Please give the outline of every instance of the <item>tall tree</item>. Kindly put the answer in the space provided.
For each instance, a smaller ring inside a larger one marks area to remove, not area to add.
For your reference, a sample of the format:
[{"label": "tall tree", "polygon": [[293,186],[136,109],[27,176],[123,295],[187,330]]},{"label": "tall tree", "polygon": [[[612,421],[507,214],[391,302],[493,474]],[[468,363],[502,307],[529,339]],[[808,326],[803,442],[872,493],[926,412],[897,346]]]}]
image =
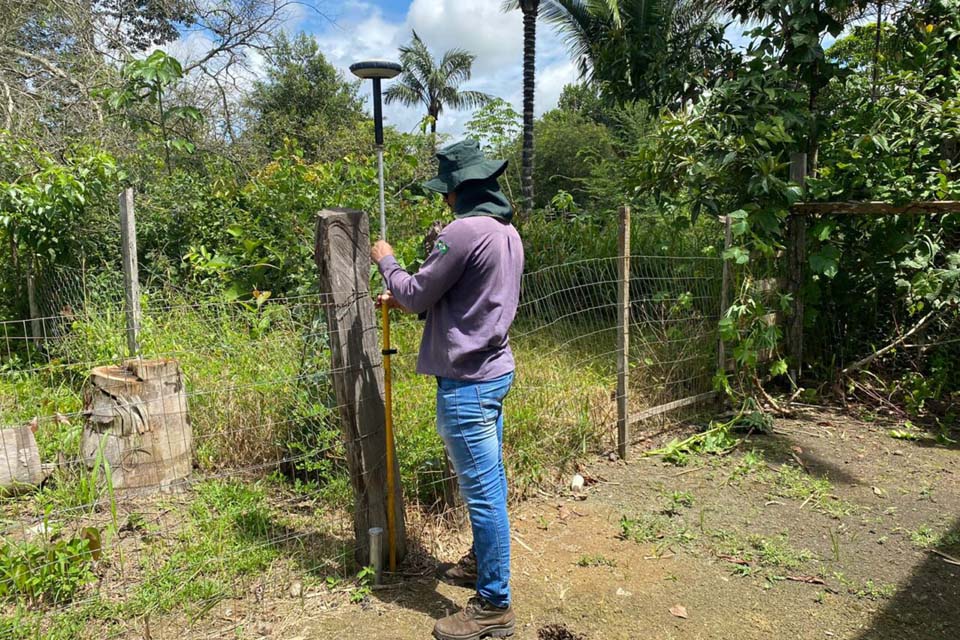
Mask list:
[{"label": "tall tree", "polygon": [[186,26],[208,38],[210,45],[183,60],[184,85],[204,99],[190,101],[206,111],[218,112],[208,121],[229,140],[236,134],[231,118],[252,66],[252,50],[264,54],[269,48],[272,36],[297,2],[293,0],[19,0],[0,0],[4,18],[0,26],[0,126],[22,135],[43,138],[41,146],[49,150],[62,149],[78,138],[112,139],[114,132],[105,124],[102,97],[107,89],[119,87],[124,81],[118,72],[124,63],[155,47],[179,38]]},{"label": "tall tree", "polygon": [[529,214],[533,208],[534,200],[534,124],[536,25],[541,4],[540,0],[504,0],[503,11],[521,9],[523,16],[523,133],[522,158],[522,190],[524,201],[525,212]]},{"label": "tall tree", "polygon": [[295,139],[310,159],[328,157],[324,150],[341,129],[351,127],[363,117],[362,104],[357,95],[358,89],[357,83],[347,81],[323,56],[315,39],[302,33],[291,40],[281,33],[275,39],[268,61],[265,80],[256,82],[246,102],[253,112],[251,132],[258,143],[272,152],[282,147],[284,138]]},{"label": "tall tree", "polygon": [[822,43],[827,34],[835,38],[843,32],[847,21],[860,15],[870,5],[870,0],[793,0],[782,3],[771,3],[764,0],[725,0],[728,10],[742,21],[755,21],[763,24],[751,34],[755,38],[752,49],[779,52],[778,65],[796,78],[807,97],[807,138],[808,172],[815,177],[817,173],[822,118],[820,100],[821,93],[827,88],[833,78],[842,77],[849,72],[827,56]]},{"label": "tall tree", "polygon": [[540,14],[564,39],[583,79],[597,84],[606,96],[620,102],[642,99],[659,106],[674,104],[697,97],[711,80],[719,75],[729,45],[723,36],[724,27],[718,21],[723,3],[718,0],[543,0]]},{"label": "tall tree", "polygon": [[460,85],[470,79],[475,55],[461,49],[453,49],[445,52],[439,61],[435,60],[423,40],[413,31],[411,43],[400,47],[400,58],[403,70],[398,81],[392,84],[384,93],[386,103],[398,102],[405,105],[422,105],[426,107],[432,134],[436,133],[437,121],[444,108],[461,109],[483,106],[493,98],[489,94],[477,91],[463,91],[459,89]]}]

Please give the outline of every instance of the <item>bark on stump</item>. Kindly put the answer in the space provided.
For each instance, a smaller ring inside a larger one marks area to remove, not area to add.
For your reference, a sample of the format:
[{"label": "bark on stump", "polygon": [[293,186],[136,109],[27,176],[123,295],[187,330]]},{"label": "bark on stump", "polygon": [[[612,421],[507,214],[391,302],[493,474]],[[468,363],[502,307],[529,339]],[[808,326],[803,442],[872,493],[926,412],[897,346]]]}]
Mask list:
[{"label": "bark on stump", "polygon": [[5,496],[15,495],[36,488],[46,477],[46,473],[41,463],[38,447],[31,426],[25,426],[0,430],[0,495]]},{"label": "bark on stump", "polygon": [[157,490],[170,491],[191,473],[192,465],[192,429],[188,414],[185,388],[178,362],[174,360],[150,360],[130,359],[121,366],[106,366],[93,369],[84,391],[84,414],[86,418],[81,445],[82,455],[88,468],[97,468],[101,457],[109,464],[114,488],[147,493]]},{"label": "bark on stump", "polygon": [[[354,495],[354,525],[356,540],[355,555],[358,563],[365,566],[369,561],[368,529],[379,526],[387,531],[387,508],[384,379],[375,310],[370,290],[369,224],[366,214],[360,211],[345,209],[321,210],[317,221],[315,255],[330,339],[331,368]],[[394,455],[395,493],[396,558],[399,562],[404,556],[406,542],[399,465]],[[383,564],[387,567],[388,543],[383,543]]]}]

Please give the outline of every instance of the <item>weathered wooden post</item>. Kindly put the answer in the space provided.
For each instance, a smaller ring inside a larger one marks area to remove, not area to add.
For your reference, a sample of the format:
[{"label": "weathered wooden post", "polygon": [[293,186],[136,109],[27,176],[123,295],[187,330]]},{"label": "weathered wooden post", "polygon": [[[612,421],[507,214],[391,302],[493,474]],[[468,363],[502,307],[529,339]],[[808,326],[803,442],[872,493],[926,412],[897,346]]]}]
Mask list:
[{"label": "weathered wooden post", "polygon": [[125,293],[126,315],[126,336],[129,356],[133,357],[139,355],[139,332],[141,320],[141,311],[139,295],[138,265],[137,258],[137,243],[135,222],[133,188],[126,188],[120,196],[121,234],[121,243]]},{"label": "weathered wooden post", "polygon": [[[722,262],[722,273],[720,303],[719,318],[722,319],[724,315],[730,307],[730,292],[732,280],[732,265],[730,260],[724,258]],[[729,215],[722,218],[724,225],[724,255],[732,246],[732,223]],[[726,365],[725,344],[722,335],[718,335],[718,371],[722,372],[726,372]]]},{"label": "weathered wooden post", "polygon": [[[806,258],[806,219],[801,215],[793,213],[789,216],[787,245],[788,265],[788,281],[789,291],[792,297],[792,311],[786,326],[787,350],[791,382],[797,386],[802,373],[803,355],[803,333],[804,307],[801,293],[804,277],[804,265]],[[804,186],[807,173],[807,153],[795,153],[791,155],[790,180]]]},{"label": "weathered wooden post", "polygon": [[618,454],[621,459],[627,459],[630,440],[629,430],[630,426],[629,405],[629,352],[630,312],[630,207],[624,206],[619,209],[618,278],[617,350],[618,356],[617,395],[618,423]]},{"label": "weathered wooden post", "polygon": [[[355,555],[358,563],[365,564],[369,561],[369,528],[376,527],[387,528],[385,410],[382,359],[377,339],[377,324],[370,289],[369,225],[367,215],[359,210],[332,209],[320,211],[316,231],[315,257],[328,327],[331,353],[331,368],[344,438],[347,461],[355,497],[354,522],[356,544]],[[395,491],[395,527],[397,560],[405,554],[404,512],[401,489],[398,482]],[[394,455],[394,473],[399,478],[399,466]],[[383,544],[384,553],[389,545]]]},{"label": "weathered wooden post", "polygon": [[43,337],[42,323],[41,314],[37,300],[36,289],[36,278],[35,269],[36,261],[35,256],[31,254],[26,263],[26,275],[28,302],[31,330],[31,338],[36,342],[40,342]]}]

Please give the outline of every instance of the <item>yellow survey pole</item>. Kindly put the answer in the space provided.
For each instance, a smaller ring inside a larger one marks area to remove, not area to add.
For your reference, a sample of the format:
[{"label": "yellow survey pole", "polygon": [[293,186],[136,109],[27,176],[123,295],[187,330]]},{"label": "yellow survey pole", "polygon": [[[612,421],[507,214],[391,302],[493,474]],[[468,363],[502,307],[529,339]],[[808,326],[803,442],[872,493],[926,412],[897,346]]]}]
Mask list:
[{"label": "yellow survey pole", "polygon": [[391,349],[390,336],[390,317],[388,304],[384,303],[381,307],[382,319],[383,351],[383,363],[385,383],[385,417],[387,496],[387,521],[389,556],[389,568],[391,572],[396,572],[395,496],[394,455],[394,441],[392,411],[392,389],[391,356],[395,351]]}]

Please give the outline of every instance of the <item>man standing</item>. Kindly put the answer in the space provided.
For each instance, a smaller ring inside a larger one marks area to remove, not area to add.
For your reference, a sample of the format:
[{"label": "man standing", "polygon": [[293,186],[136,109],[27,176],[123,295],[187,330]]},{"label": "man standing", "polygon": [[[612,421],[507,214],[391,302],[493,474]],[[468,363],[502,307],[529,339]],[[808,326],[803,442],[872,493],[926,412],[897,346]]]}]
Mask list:
[{"label": "man standing", "polygon": [[[470,581],[475,571],[476,594],[462,611],[437,621],[432,635],[439,640],[478,640],[485,637],[507,637],[513,634],[514,622],[509,585],[510,569],[510,533],[507,510],[507,487],[503,461],[503,402],[512,385],[515,366],[507,335],[518,309],[524,250],[519,235],[511,223],[513,212],[497,181],[508,163],[485,159],[476,142],[468,139],[437,152],[439,174],[424,186],[442,194],[456,217],[440,234],[429,256],[416,274],[408,274],[396,263],[391,246],[382,240],[375,243],[370,253],[389,289],[378,302],[412,313],[427,314],[417,365],[418,373],[437,377],[437,427],[458,478],[461,493],[468,508],[474,541],[471,553],[450,572]],[[469,564],[475,558],[475,570]]]}]

